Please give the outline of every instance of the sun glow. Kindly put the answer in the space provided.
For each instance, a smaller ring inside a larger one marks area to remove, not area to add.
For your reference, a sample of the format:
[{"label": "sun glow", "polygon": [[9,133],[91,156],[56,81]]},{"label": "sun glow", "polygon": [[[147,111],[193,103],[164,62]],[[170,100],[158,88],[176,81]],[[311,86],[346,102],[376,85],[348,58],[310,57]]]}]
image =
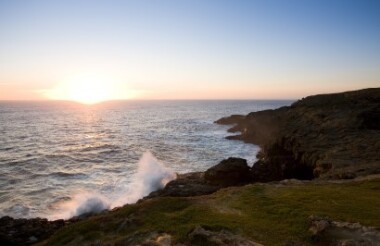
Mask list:
[{"label": "sun glow", "polygon": [[109,100],[129,99],[135,97],[137,93],[133,90],[126,88],[126,86],[113,80],[109,78],[103,78],[99,76],[77,76],[77,77],[66,80],[58,85],[52,89],[43,91],[43,94],[47,97],[51,99],[58,100],[66,100],[79,102],[85,104],[93,104]]}]

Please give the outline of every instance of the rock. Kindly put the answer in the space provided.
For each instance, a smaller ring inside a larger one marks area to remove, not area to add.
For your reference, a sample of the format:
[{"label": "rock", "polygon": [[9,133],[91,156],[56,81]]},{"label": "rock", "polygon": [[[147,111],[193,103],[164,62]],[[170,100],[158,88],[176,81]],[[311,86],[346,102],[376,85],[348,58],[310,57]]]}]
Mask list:
[{"label": "rock", "polygon": [[264,182],[295,178],[300,179],[349,179],[376,174],[380,174],[380,156],[377,152],[380,148],[380,87],[341,93],[310,96],[298,101],[287,107],[250,113],[244,117],[233,116],[223,118],[215,122],[222,124],[229,123],[236,124],[229,130],[233,132],[240,131],[241,134],[228,137],[228,139],[241,140],[259,145],[261,149],[258,160],[251,169],[254,181]]},{"label": "rock", "polygon": [[150,193],[145,199],[168,196],[177,197],[184,197],[204,195],[211,194],[224,187],[248,184],[247,183],[251,182],[251,176],[250,169],[245,159],[237,158],[229,158],[210,168],[204,172],[195,172],[183,174],[178,174],[176,179],[169,182],[163,189]]},{"label": "rock", "polygon": [[309,231],[312,233],[312,240],[320,245],[327,245],[346,246],[351,245],[355,246],[370,245],[379,245],[380,239],[380,231],[373,227],[369,227],[363,226],[359,223],[354,223],[338,221],[334,221],[329,218],[325,218],[312,215],[309,217],[310,225]]},{"label": "rock", "polygon": [[358,119],[361,120],[361,125],[359,126],[363,129],[376,130],[380,130],[380,107],[375,107],[373,108],[368,110],[360,113],[359,115],[358,113]]},{"label": "rock", "polygon": [[234,234],[226,230],[214,231],[209,230],[204,228],[200,226],[196,226],[189,234],[188,237],[192,245],[216,245],[225,246],[229,245],[254,246],[262,246],[262,244],[257,243],[247,238],[245,238],[239,235]]},{"label": "rock", "polygon": [[226,187],[227,186],[241,185],[249,183],[251,181],[250,170],[249,166],[247,165],[247,161],[244,159],[231,157],[222,161],[217,165],[210,168],[206,171],[204,177],[207,182],[214,185],[218,185]]},{"label": "rock", "polygon": [[29,236],[28,242],[32,243],[32,244],[38,241],[38,238],[37,238],[33,236],[31,236],[30,238]]},{"label": "rock", "polygon": [[215,123],[220,124],[226,125],[235,124],[239,122],[240,121],[246,117],[242,115],[231,115],[231,116],[219,119],[220,120],[215,121]]},{"label": "rock", "polygon": [[156,191],[151,193],[147,198],[151,198],[160,196],[160,197],[164,196],[181,197],[195,196],[204,195],[210,194],[220,189],[221,187],[209,184],[205,181],[203,172],[191,172],[193,173],[179,174],[177,175],[177,179],[171,181],[161,190]]},{"label": "rock", "polygon": [[8,216],[0,218],[0,239],[1,245],[30,245],[46,239],[59,229],[65,225],[65,220],[48,221],[47,219],[38,218],[26,219],[15,219]]},{"label": "rock", "polygon": [[330,220],[326,218],[322,218],[314,216],[310,216],[309,218],[310,222],[310,226],[309,231],[313,234],[311,235],[315,238],[324,232],[330,225]]},{"label": "rock", "polygon": [[1,233],[0,234],[0,245],[5,246],[12,246],[17,245],[10,237]]},{"label": "rock", "polygon": [[156,243],[159,245],[166,246],[170,246],[172,241],[171,236],[168,234],[164,234],[159,236],[156,238]]},{"label": "rock", "polygon": [[313,173],[314,177],[318,177],[322,174],[327,172],[332,169],[332,164],[328,162],[317,161],[316,164],[315,169],[314,167]]}]

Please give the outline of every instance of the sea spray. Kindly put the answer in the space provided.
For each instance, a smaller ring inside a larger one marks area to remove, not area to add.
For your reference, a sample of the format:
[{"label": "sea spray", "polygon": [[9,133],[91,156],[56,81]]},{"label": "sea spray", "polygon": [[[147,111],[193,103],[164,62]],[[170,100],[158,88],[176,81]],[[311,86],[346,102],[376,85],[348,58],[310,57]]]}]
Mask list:
[{"label": "sea spray", "polygon": [[104,195],[94,191],[84,191],[76,192],[69,201],[62,202],[56,206],[56,212],[50,216],[48,216],[50,220],[59,219],[68,219],[72,217],[90,213],[98,213],[105,210],[110,209],[127,204],[133,203],[147,195],[151,192],[162,188],[170,181],[176,178],[176,175],[173,171],[166,167],[149,152],[145,152],[139,161],[137,171],[133,176],[130,182],[121,183],[116,192],[111,193]]},{"label": "sea spray", "polygon": [[126,204],[135,202],[139,199],[147,195],[151,192],[162,188],[170,181],[176,178],[176,175],[173,171],[166,167],[159,161],[149,152],[145,152],[142,157],[139,161],[137,173],[132,177],[132,182],[126,185],[121,191],[118,196],[111,205],[111,208],[117,207]]},{"label": "sea spray", "polygon": [[94,192],[84,191],[80,191],[73,195],[72,199],[61,203],[56,206],[56,212],[50,216],[47,217],[51,220],[62,219],[68,219],[77,216],[85,214],[94,213],[98,213],[102,211],[106,210],[110,208],[110,203],[108,199],[104,196],[98,193]]}]

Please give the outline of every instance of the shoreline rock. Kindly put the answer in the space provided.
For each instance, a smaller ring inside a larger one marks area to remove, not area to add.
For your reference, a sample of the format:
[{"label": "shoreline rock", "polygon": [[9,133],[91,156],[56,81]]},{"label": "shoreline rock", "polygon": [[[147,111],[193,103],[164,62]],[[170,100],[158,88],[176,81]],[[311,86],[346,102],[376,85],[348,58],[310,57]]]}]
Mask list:
[{"label": "shoreline rock", "polygon": [[252,181],[250,173],[250,168],[247,163],[246,159],[238,158],[230,157],[230,158],[223,160],[218,164],[212,167],[205,171],[204,178],[208,183],[216,185],[225,187],[232,186],[237,186],[246,184]]},{"label": "shoreline rock", "polygon": [[177,197],[187,197],[192,196],[207,195],[215,192],[221,188],[220,186],[208,184],[204,178],[204,172],[191,172],[193,173],[178,174],[176,179],[168,183],[163,189],[152,192],[148,196],[143,198],[143,200],[152,198],[157,197],[164,197],[168,196]]},{"label": "shoreline rock", "polygon": [[163,189],[153,192],[143,199],[146,199],[157,197],[171,196],[176,197],[184,197],[206,195],[213,193],[222,188],[232,186],[240,186],[251,182],[250,168],[245,159],[230,157],[230,158],[223,160],[218,164],[208,169],[204,172],[195,172],[182,174],[178,174],[176,179],[168,183]]},{"label": "shoreline rock", "polygon": [[337,245],[341,246],[348,245],[377,245],[380,240],[380,231],[374,227],[363,226],[359,223],[353,223],[341,221],[334,221],[327,217],[319,217],[312,214],[309,218],[310,226],[309,230],[312,235],[311,238],[314,242],[323,245]]},{"label": "shoreline rock", "polygon": [[38,242],[46,239],[59,229],[69,222],[62,220],[49,221],[46,219],[41,218],[25,219],[15,219],[8,216],[3,216],[5,217],[0,218],[0,245],[31,245]]},{"label": "shoreline rock", "polygon": [[254,181],[264,182],[295,178],[308,180],[313,179],[351,179],[356,177],[376,174],[380,174],[380,156],[377,152],[380,148],[380,88],[371,88],[356,91],[310,96],[300,100],[287,107],[250,113],[244,117],[231,116],[220,119],[214,122],[220,124],[236,124],[230,128],[230,132],[240,132],[240,135],[231,136],[227,139],[240,140],[259,145],[261,149],[257,156],[258,160],[252,167]]}]

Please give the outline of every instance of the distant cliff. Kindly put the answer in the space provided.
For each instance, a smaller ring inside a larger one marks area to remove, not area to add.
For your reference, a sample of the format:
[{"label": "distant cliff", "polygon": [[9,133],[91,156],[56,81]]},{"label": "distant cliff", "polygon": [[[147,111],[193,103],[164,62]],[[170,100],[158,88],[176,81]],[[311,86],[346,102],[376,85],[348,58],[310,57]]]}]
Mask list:
[{"label": "distant cliff", "polygon": [[284,107],[274,110],[268,110],[251,113],[245,116],[235,115],[217,120],[216,123],[235,125],[228,131],[233,132],[240,132],[240,135],[231,136],[227,138],[258,144],[262,150],[257,154],[258,160],[252,168],[253,180],[262,182],[292,178],[303,179],[348,179],[380,173],[380,87],[361,90],[341,93],[310,96],[300,100],[288,107]]}]

